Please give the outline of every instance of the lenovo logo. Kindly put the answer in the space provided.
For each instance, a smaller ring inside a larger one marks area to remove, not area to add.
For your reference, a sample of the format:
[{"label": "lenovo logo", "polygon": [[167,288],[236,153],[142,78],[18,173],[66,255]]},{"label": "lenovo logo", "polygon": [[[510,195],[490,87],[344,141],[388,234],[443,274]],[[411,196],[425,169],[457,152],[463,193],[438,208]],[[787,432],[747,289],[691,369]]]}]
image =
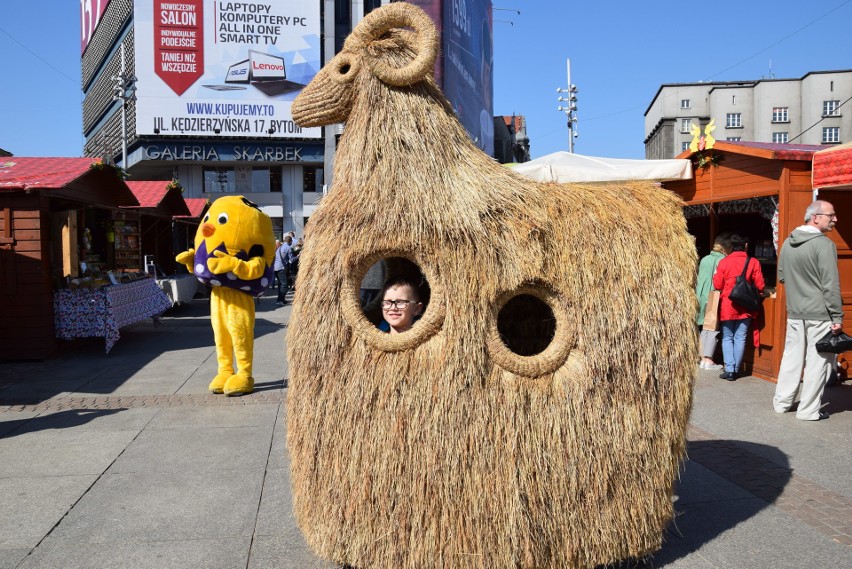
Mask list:
[{"label": "lenovo logo", "polygon": [[252,68],[258,70],[283,71],[284,71],[284,65],[282,64],[260,63],[256,61],[252,61]]}]

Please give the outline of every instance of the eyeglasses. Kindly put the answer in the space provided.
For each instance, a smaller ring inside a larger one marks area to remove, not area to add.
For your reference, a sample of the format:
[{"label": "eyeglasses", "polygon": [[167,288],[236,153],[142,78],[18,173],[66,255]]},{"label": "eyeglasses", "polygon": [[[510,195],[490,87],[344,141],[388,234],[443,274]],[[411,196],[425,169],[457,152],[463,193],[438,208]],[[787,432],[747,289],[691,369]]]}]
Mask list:
[{"label": "eyeglasses", "polygon": [[821,215],[830,217],[831,218],[835,218],[837,217],[836,213],[816,213],[812,215],[817,215],[817,216]]},{"label": "eyeglasses", "polygon": [[388,310],[392,307],[401,310],[405,310],[409,305],[416,302],[412,300],[400,299],[398,300],[382,300],[381,305],[383,309]]}]

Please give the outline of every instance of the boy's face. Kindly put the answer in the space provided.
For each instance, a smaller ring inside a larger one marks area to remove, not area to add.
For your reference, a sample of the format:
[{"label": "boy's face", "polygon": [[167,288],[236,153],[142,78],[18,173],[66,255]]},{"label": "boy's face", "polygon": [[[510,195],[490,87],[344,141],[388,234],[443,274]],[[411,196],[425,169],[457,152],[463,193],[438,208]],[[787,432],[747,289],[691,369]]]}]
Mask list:
[{"label": "boy's face", "polygon": [[[398,333],[406,331],[411,328],[415,317],[422,312],[423,306],[412,287],[407,285],[389,287],[383,296],[382,309],[384,318],[389,324],[391,328],[391,333]],[[391,301],[397,301],[395,304]]]}]

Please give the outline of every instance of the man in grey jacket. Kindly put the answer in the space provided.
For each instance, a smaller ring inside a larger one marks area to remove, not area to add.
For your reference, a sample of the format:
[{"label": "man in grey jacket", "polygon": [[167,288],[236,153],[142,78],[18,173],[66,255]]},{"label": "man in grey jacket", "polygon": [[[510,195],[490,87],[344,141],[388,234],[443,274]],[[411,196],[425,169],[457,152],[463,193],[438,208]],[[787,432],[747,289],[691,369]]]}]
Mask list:
[{"label": "man in grey jacket", "polygon": [[779,414],[791,409],[802,380],[800,400],[795,418],[803,420],[816,420],[828,418],[828,414],[820,410],[823,391],[831,370],[834,355],[816,352],[816,342],[830,331],[840,333],[843,313],[840,291],[836,245],[824,234],[833,230],[837,220],[835,209],[829,202],[817,200],[810,204],[805,213],[805,224],[796,228],[784,242],[778,260],[778,281],[785,285],[787,315],[786,340],[773,402],[774,410]]}]

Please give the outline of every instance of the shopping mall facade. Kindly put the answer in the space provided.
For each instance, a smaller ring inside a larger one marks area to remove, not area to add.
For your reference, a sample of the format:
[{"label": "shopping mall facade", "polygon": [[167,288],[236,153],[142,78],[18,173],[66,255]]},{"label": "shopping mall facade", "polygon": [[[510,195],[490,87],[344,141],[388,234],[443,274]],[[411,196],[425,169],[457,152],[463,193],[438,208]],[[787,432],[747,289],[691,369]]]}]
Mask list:
[{"label": "shopping mall facade", "polygon": [[[332,180],[329,175],[342,125],[303,129],[293,123],[289,107],[300,90],[341,47],[346,36],[363,15],[389,0],[273,0],[233,2],[206,0],[81,0],[81,46],[85,156],[101,157],[123,168],[132,180],[178,180],[186,197],[214,199],[230,192],[244,195],[261,207],[273,220],[276,234],[292,230],[299,234]],[[491,1],[468,0],[462,16],[449,0],[415,0],[435,21],[442,33],[442,56],[436,65],[436,77],[474,140],[488,153],[493,154]]]}]

